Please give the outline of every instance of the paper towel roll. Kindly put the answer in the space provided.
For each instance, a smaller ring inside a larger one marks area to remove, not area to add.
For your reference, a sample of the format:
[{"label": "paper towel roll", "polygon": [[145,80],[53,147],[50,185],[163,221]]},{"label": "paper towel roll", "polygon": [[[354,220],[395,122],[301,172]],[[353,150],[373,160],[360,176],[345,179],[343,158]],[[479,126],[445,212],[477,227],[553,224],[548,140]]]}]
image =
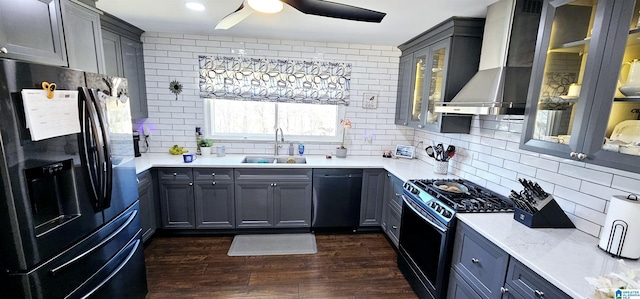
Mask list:
[{"label": "paper towel roll", "polygon": [[[600,235],[600,241],[598,246],[603,250],[612,254],[618,255],[619,247],[623,247],[619,255],[624,258],[635,259],[640,258],[640,225],[640,202],[635,194],[628,196],[613,196],[610,201],[609,209],[606,216],[605,225]],[[623,233],[626,222],[626,237],[622,240],[624,233]]]}]

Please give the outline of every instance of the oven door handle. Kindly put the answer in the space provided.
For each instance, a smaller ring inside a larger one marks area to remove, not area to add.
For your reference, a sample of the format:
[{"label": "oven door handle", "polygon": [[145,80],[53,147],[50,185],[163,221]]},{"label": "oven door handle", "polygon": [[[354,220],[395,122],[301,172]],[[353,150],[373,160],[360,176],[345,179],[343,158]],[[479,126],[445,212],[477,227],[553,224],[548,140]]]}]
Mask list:
[{"label": "oven door handle", "polygon": [[406,205],[418,216],[430,224],[443,233],[446,233],[447,229],[441,227],[441,225],[437,224],[431,220],[427,218],[415,208],[413,206],[406,197],[405,195],[402,195],[402,198]]}]

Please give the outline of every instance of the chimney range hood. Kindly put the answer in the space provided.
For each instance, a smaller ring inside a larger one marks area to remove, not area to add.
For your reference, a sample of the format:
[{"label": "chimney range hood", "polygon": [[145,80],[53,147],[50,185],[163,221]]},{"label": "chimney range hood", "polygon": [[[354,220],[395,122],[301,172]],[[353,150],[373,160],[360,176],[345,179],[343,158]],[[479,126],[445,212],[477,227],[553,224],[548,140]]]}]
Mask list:
[{"label": "chimney range hood", "polygon": [[481,52],[479,70],[451,101],[437,103],[433,111],[443,113],[491,115],[504,114],[524,114],[531,72],[535,50],[536,40],[542,5],[542,0],[502,0],[488,6]]}]

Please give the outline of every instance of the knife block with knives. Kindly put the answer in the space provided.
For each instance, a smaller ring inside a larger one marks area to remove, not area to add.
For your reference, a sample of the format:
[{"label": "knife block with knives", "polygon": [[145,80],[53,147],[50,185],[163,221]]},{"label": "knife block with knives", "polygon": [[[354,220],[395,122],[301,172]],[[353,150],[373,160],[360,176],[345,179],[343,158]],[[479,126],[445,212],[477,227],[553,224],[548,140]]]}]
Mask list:
[{"label": "knife block with knives", "polygon": [[519,179],[519,181],[524,187],[523,191],[518,193],[512,189],[509,198],[513,201],[515,206],[514,210],[514,219],[519,222],[531,228],[575,228],[575,226],[555,200],[552,195],[545,192],[537,183],[524,179]]}]

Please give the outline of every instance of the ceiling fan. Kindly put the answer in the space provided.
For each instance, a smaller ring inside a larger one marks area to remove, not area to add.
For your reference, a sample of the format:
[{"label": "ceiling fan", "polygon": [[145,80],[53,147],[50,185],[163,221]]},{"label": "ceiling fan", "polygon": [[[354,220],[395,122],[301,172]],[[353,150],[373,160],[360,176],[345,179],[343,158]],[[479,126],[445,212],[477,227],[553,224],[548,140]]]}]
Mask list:
[{"label": "ceiling fan", "polygon": [[229,29],[243,20],[254,12],[273,13],[281,11],[284,3],[294,8],[303,13],[308,14],[349,20],[380,23],[387,13],[384,13],[350,5],[320,0],[243,0],[239,8],[225,17],[216,25],[215,29]]}]

